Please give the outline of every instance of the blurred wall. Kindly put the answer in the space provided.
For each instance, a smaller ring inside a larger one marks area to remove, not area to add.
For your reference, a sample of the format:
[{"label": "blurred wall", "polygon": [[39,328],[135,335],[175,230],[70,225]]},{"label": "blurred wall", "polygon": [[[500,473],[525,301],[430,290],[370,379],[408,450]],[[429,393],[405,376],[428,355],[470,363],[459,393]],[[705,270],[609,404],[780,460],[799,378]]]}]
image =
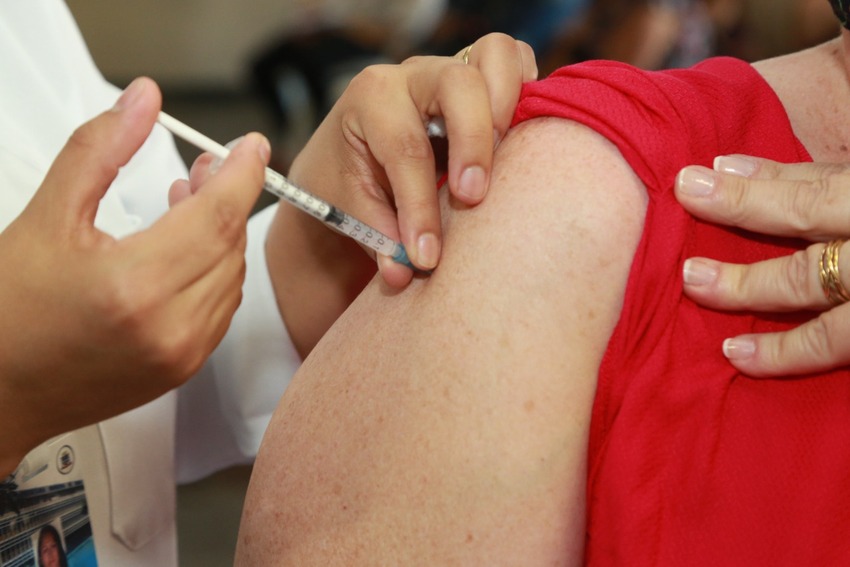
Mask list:
[{"label": "blurred wall", "polygon": [[243,82],[245,65],[253,53],[272,39],[310,24],[313,17],[311,7],[315,2],[299,0],[147,0],[140,2],[105,0],[67,0],[100,69],[111,80],[122,84],[141,74],[152,76],[161,84],[170,87],[231,88]]},{"label": "blurred wall", "polygon": [[109,79],[122,84],[139,75],[150,75],[165,87],[230,88],[240,85],[245,77],[245,66],[260,49],[285,36],[325,26],[375,27],[390,35],[386,41],[397,41],[428,32],[442,13],[447,0],[147,0],[136,2],[117,0],[66,0],[75,16],[98,66]]}]

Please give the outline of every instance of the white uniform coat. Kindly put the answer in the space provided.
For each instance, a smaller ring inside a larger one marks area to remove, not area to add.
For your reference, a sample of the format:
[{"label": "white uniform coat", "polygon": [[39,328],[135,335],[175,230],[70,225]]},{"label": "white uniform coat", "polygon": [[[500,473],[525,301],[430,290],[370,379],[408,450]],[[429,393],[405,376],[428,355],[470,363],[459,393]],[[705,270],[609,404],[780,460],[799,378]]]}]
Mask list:
[{"label": "white uniform coat", "polygon": [[[248,461],[256,454],[260,439],[280,395],[300,362],[279,316],[265,264],[263,242],[274,207],[257,215],[250,223],[243,302],[224,341],[202,371],[177,393],[173,392],[137,410],[53,440],[29,455],[16,481],[42,470],[32,482],[48,484],[62,475],[60,460],[83,479],[98,565],[141,565],[165,567],[177,564],[175,521],[175,481],[193,481],[225,466]],[[106,83],[94,65],[69,11],[61,0],[10,0],[0,2],[0,230],[19,214],[39,186],[53,160],[77,125],[114,105],[120,90]],[[172,181],[187,174],[170,135],[159,125],[145,145],[122,172],[101,203],[95,225],[118,238],[148,226],[167,209],[167,191]]]}]

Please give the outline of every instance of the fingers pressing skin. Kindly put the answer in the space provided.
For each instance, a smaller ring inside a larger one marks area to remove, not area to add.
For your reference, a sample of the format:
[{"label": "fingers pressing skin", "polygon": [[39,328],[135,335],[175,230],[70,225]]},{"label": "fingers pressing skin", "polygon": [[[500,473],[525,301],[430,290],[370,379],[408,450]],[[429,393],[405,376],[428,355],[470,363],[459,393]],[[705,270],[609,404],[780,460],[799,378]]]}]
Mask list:
[{"label": "fingers pressing skin", "polygon": [[402,288],[408,285],[413,278],[413,271],[401,264],[397,263],[387,256],[381,255],[376,256],[378,267],[384,280],[391,288],[398,289]]},{"label": "fingers pressing skin", "polygon": [[[791,255],[747,265],[728,264],[705,258],[691,258],[685,262],[683,272],[685,294],[700,304],[721,310],[778,311],[826,310],[815,319],[787,332],[740,336],[728,339],[723,344],[724,355],[740,370],[752,376],[792,375],[825,370],[850,362],[850,342],[842,339],[850,334],[850,305],[833,306],[828,300],[820,281],[821,259],[825,244],[816,244]],[[850,274],[850,245],[841,246],[844,256],[839,253],[839,274]],[[850,281],[841,281],[846,288]]]},{"label": "fingers pressing skin", "polygon": [[[687,295],[702,305],[718,309],[781,312],[805,310],[823,310],[832,306],[824,293],[820,279],[820,263],[825,244],[816,244],[790,255],[751,264],[729,264],[706,258],[689,258],[683,265],[684,290]],[[839,252],[839,273],[850,274],[850,247],[846,244],[841,247],[843,257]],[[850,285],[850,281],[841,283]]]},{"label": "fingers pressing skin", "polygon": [[[456,197],[466,204],[475,205],[483,199],[489,184],[489,175],[492,162],[492,152],[486,142],[489,138],[487,132],[481,131],[488,122],[493,124],[492,145],[497,145],[509,128],[521,91],[522,83],[536,79],[538,72],[533,52],[529,45],[500,33],[492,33],[478,40],[466,51],[467,61],[466,69],[458,67],[457,74],[465,71],[467,84],[461,90],[455,86],[465,79],[448,77],[441,85],[440,109],[431,109],[445,117],[449,139],[456,142],[449,145],[449,188]],[[489,98],[489,119],[484,107],[476,104],[476,96]],[[479,95],[474,89],[481,89],[481,82],[484,86]],[[480,129],[472,128],[476,123]]]},{"label": "fingers pressing skin", "polygon": [[468,54],[468,62],[480,70],[491,97],[491,108],[497,141],[503,137],[509,126],[520,94],[521,83],[514,80],[518,72],[522,83],[537,80],[538,70],[533,51],[530,45],[522,41],[516,40],[505,34],[495,33],[483,37],[474,43]]},{"label": "fingers pressing skin", "polygon": [[756,377],[799,375],[829,370],[850,363],[850,343],[841,339],[850,335],[850,314],[844,309],[837,308],[820,314],[817,318],[786,332],[749,335],[744,335],[727,339],[723,344],[723,353],[735,367],[745,374]]},{"label": "fingers pressing skin", "polygon": [[[706,258],[688,258],[683,267],[684,293],[698,304],[721,310],[778,311],[823,310],[817,318],[787,332],[739,336],[727,339],[722,346],[724,354],[736,368],[751,376],[795,375],[831,369],[850,362],[850,306],[833,306],[827,298],[821,283],[825,244],[815,244],[788,256],[745,265],[729,264]],[[835,164],[784,164],[748,156],[718,156],[712,169],[696,166],[684,168],[676,179],[676,195],[683,207],[697,217],[766,234],[820,240],[843,238],[848,232],[846,220],[850,214],[850,166]],[[846,244],[838,249],[838,274],[850,274],[850,250]],[[841,281],[846,288],[850,281]]]},{"label": "fingers pressing skin", "polygon": [[805,238],[811,240],[827,240],[847,232],[846,218],[850,218],[850,167],[845,165],[805,163],[801,164],[785,164],[744,156],[722,156],[715,159],[714,170],[699,166],[686,167],[678,175],[675,189],[676,197],[685,209],[696,216],[714,222],[739,227],[766,234]]},{"label": "fingers pressing skin", "polygon": [[[469,64],[464,64],[459,58],[415,57],[407,60],[401,66],[406,84],[404,89],[393,88],[396,67],[371,66],[353,80],[341,102],[359,110],[342,116],[343,127],[356,154],[369,156],[376,167],[370,169],[383,171],[387,186],[365,190],[375,194],[391,190],[398,213],[398,229],[413,263],[423,269],[434,269],[440,256],[441,234],[435,189],[434,156],[424,126],[430,117],[443,116],[449,140],[449,189],[462,202],[473,206],[484,198],[488,186],[495,137],[501,136],[510,124],[524,78],[536,76],[536,67],[530,47],[502,34],[492,34],[478,41],[469,53]],[[372,100],[379,96],[388,102],[379,108],[357,105],[346,101]],[[374,180],[380,185],[383,175]]]}]

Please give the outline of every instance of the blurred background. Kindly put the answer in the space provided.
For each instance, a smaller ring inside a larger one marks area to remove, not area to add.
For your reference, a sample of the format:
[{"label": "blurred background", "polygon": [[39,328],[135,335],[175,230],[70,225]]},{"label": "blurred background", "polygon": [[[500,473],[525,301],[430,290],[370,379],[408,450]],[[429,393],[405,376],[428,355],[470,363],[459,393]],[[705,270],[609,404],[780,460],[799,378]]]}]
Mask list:
[{"label": "blurred background", "polygon": [[[497,30],[529,42],[536,51],[542,77],[562,65],[593,58],[616,59],[649,69],[688,66],[710,55],[729,55],[752,61],[819,43],[836,35],[838,27],[827,0],[361,0],[152,0],[141,2],[116,2],[112,0],[67,0],[100,69],[111,82],[123,87],[139,74],[152,77],[162,86],[165,111],[223,143],[252,130],[264,133],[273,144],[273,167],[285,173],[291,161],[353,75],[368,64],[400,61],[412,54],[454,55],[483,34]],[[236,534],[250,467],[236,467],[178,490],[178,528],[180,536],[180,563],[183,567],[232,565]],[[190,163],[199,152],[180,142],[182,156]],[[269,204],[266,197],[257,206]]]}]

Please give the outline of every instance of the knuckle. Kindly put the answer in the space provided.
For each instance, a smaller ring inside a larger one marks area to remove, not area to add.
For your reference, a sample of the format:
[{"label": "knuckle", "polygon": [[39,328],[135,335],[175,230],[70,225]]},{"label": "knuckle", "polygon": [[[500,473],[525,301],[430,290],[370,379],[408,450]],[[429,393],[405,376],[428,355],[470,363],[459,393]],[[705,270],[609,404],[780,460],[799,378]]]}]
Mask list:
[{"label": "knuckle", "polygon": [[846,177],[850,172],[850,165],[843,163],[814,162],[806,165],[812,168],[816,179],[823,179],[833,177]]},{"label": "knuckle", "polygon": [[786,204],[786,215],[788,224],[795,234],[807,234],[812,230],[813,226],[812,213],[821,204],[819,203],[824,194],[823,188],[819,181],[813,185],[808,182],[801,181],[794,184],[792,189],[788,194],[788,201]]},{"label": "knuckle", "polygon": [[806,357],[824,363],[833,360],[835,352],[835,344],[828,321],[829,317],[827,312],[800,327],[799,339],[800,341],[799,347],[800,351],[806,353]]},{"label": "knuckle", "polygon": [[409,163],[413,163],[427,161],[433,159],[433,150],[424,132],[414,132],[407,131],[398,133],[392,140],[394,153],[399,160]]},{"label": "knuckle", "polygon": [[[69,138],[66,147],[72,150],[79,155],[87,156],[100,154],[99,149],[103,147],[101,131],[92,122],[88,122],[75,129]],[[91,165],[101,169],[100,174],[105,175],[116,176],[118,172],[118,166],[110,162],[102,160],[95,160]]]},{"label": "knuckle", "polygon": [[459,86],[465,89],[483,82],[483,77],[480,70],[476,67],[472,65],[455,64],[447,66],[442,73],[440,79],[440,87],[453,89]]},{"label": "knuckle", "polygon": [[486,35],[479,40],[482,49],[491,50],[497,50],[500,52],[509,52],[516,49],[517,41],[511,36],[501,32],[493,32]]},{"label": "knuckle", "polygon": [[492,128],[485,127],[471,128],[463,134],[464,144],[470,148],[491,148],[493,144],[493,135]]},{"label": "knuckle", "polygon": [[69,144],[84,150],[89,150],[96,146],[97,137],[96,132],[91,123],[85,123],[74,130],[71,135],[68,142]]},{"label": "knuckle", "polygon": [[204,354],[199,347],[204,341],[198,341],[190,320],[181,321],[176,324],[160,324],[164,299],[156,293],[146,293],[145,289],[155,289],[156,286],[145,285],[142,279],[129,274],[114,276],[100,286],[95,294],[97,315],[104,321],[104,340],[136,354],[136,362],[149,370],[152,376],[171,388],[180,385],[200,367],[204,359]]},{"label": "knuckle", "polygon": [[100,136],[100,132],[95,126],[94,122],[87,122],[79,126],[72,132],[68,142],[71,145],[84,150],[91,150],[98,146],[98,139]]},{"label": "knuckle", "polygon": [[425,61],[428,56],[418,55],[413,55],[408,57],[402,61],[401,65],[406,66],[416,66]]},{"label": "knuckle", "polygon": [[760,281],[756,279],[753,271],[750,266],[726,266],[721,269],[719,275],[717,288],[720,295],[730,302],[731,306],[736,307],[746,304],[753,288],[757,288]]},{"label": "knuckle", "polygon": [[391,75],[392,71],[392,66],[384,64],[373,64],[364,68],[351,79],[346,89],[345,94],[350,95],[357,92],[369,93],[375,91],[379,91],[383,90]]},{"label": "knuckle", "polygon": [[429,214],[438,207],[437,203],[436,192],[432,195],[419,192],[408,192],[399,196],[397,200],[400,207],[404,208],[407,213],[416,215]]},{"label": "knuckle", "polygon": [[785,292],[789,295],[789,299],[796,305],[807,305],[811,303],[813,295],[812,282],[811,276],[813,268],[814,259],[809,249],[795,252],[790,256],[785,264],[785,277],[780,279],[780,284],[786,287]]},{"label": "knuckle", "polygon": [[821,206],[826,210],[846,210],[848,198],[848,192],[850,192],[850,173],[844,171],[824,177],[821,182]]},{"label": "knuckle", "polygon": [[94,296],[94,303],[98,316],[105,321],[109,330],[116,332],[121,336],[133,338],[142,334],[148,313],[147,297],[145,291],[138,286],[136,278],[123,274],[121,275],[112,275],[102,282]]},{"label": "knuckle", "polygon": [[231,202],[223,200],[216,200],[213,205],[213,209],[212,213],[214,230],[224,241],[230,247],[238,246],[240,239],[244,236],[244,232],[243,228],[246,221],[237,205]]},{"label": "knuckle", "polygon": [[723,203],[726,211],[726,215],[731,223],[738,226],[745,224],[749,216],[749,211],[747,195],[747,191],[740,180],[736,179],[729,183],[724,180],[725,189],[723,193],[724,197]]},{"label": "knuckle", "polygon": [[176,325],[171,325],[165,330],[148,334],[147,339],[142,346],[145,357],[152,368],[156,372],[173,386],[179,385],[195,372],[199,366],[200,355],[197,351],[195,336],[187,322]]}]

